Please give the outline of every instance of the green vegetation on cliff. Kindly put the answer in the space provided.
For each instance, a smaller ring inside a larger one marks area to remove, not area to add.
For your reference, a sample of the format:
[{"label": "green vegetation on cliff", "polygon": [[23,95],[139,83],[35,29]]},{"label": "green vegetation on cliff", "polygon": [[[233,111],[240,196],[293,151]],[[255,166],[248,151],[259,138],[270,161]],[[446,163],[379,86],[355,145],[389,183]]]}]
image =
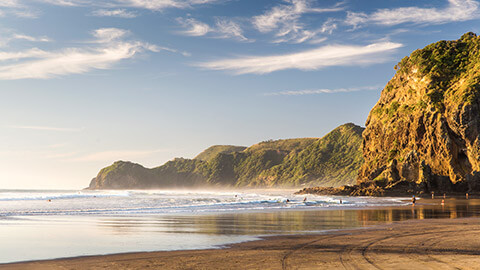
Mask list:
[{"label": "green vegetation on cliff", "polygon": [[362,133],[363,129],[353,124],[346,124],[337,128],[322,138],[291,139],[261,142],[248,148],[237,146],[212,146],[200,154],[194,159],[175,159],[153,169],[147,169],[137,164],[119,161],[108,167],[101,170],[97,177],[92,180],[90,188],[94,189],[123,188],[155,188],[176,187],[209,186],[258,187],[315,185],[328,186],[337,186],[354,183],[359,169],[363,161],[361,151]]},{"label": "green vegetation on cliff", "polygon": [[224,145],[216,145],[208,148],[196,156],[195,159],[197,159],[205,161],[209,161],[213,159],[216,156],[221,153],[226,154],[230,154],[236,152],[240,152],[246,149],[247,147],[242,146]]},{"label": "green vegetation on cliff", "polygon": [[275,184],[283,184],[292,182],[298,185],[302,183],[306,183],[324,186],[339,186],[347,184],[353,184],[357,176],[359,168],[363,162],[363,157],[359,151],[362,141],[362,133],[364,129],[358,126],[351,124],[346,124],[335,129],[320,140],[316,140],[298,152],[295,151],[286,156],[282,163],[261,174],[261,177],[265,179],[275,179]]}]

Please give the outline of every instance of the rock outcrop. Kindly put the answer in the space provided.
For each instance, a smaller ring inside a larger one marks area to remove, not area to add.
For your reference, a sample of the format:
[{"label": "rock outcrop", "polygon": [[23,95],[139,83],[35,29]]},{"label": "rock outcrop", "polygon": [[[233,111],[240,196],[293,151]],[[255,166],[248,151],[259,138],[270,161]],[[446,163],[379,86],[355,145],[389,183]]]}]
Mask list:
[{"label": "rock outcrop", "polygon": [[363,154],[365,161],[359,173],[358,185],[375,185],[386,190],[399,183],[404,183],[406,190],[422,193],[439,192],[474,192],[480,190],[480,37],[468,32],[458,40],[450,41],[442,41],[429,45],[422,49],[414,51],[409,57],[405,57],[396,67],[397,72],[382,91],[380,99],[371,111],[366,122],[366,128],[363,134]]}]

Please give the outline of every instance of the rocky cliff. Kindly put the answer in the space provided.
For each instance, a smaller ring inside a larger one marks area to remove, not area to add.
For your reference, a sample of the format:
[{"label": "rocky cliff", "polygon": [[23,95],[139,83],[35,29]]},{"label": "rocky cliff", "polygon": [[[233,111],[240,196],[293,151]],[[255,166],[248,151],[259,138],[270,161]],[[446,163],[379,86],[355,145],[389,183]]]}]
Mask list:
[{"label": "rocky cliff", "polygon": [[382,91],[380,99],[371,111],[366,122],[366,128],[363,134],[363,154],[365,161],[359,173],[358,183],[364,187],[375,185],[386,190],[402,185],[407,190],[426,193],[437,191],[445,192],[454,191],[462,192],[479,190],[480,184],[480,38],[472,33],[467,33],[458,40],[437,42],[415,51],[409,56],[404,58],[396,67],[397,72]]},{"label": "rocky cliff", "polygon": [[194,159],[184,159],[178,158],[168,162],[161,166],[151,169],[129,162],[119,161],[101,170],[91,182],[89,189],[138,189],[188,187],[208,187],[215,186],[238,187],[309,186],[317,185],[324,186],[339,186],[355,183],[357,174],[363,161],[361,151],[362,133],[363,129],[353,124],[346,124],[337,128],[322,138],[310,138],[267,141],[256,144],[247,148],[235,146],[212,146],[200,154]]}]

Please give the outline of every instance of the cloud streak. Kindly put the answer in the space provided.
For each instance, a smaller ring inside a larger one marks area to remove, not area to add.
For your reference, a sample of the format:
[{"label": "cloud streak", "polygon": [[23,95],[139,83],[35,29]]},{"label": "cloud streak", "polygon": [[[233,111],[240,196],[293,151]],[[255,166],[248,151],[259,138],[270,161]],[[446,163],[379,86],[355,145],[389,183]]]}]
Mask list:
[{"label": "cloud streak", "polygon": [[[196,5],[208,4],[210,3],[219,2],[219,0],[111,0],[107,1],[87,0],[36,0],[36,1],[54,5],[63,6],[94,6],[101,7],[120,8],[125,7],[143,9],[158,11],[169,8],[179,8],[181,9],[190,8]],[[7,0],[12,1],[14,0]]]},{"label": "cloud streak", "polygon": [[275,32],[275,43],[289,42],[300,43],[315,37],[321,33],[330,32],[337,27],[332,24],[326,29],[325,26],[316,30],[309,30],[305,29],[305,25],[300,22],[300,18],[305,14],[312,13],[317,13],[334,12],[343,10],[343,7],[340,7],[341,3],[331,8],[314,8],[311,4],[312,0],[285,0],[283,4],[274,7],[263,14],[252,18],[252,23],[257,30],[263,33]]},{"label": "cloud streak", "polygon": [[204,23],[192,18],[177,18],[177,22],[178,22],[187,29],[181,32],[181,33],[188,36],[203,36],[207,34],[212,31],[211,27],[208,24]]},{"label": "cloud streak", "polygon": [[347,15],[345,23],[352,26],[357,27],[363,24],[371,23],[374,24],[390,26],[409,22],[417,24],[440,24],[458,21],[465,21],[479,18],[479,2],[472,0],[448,0],[448,6],[442,9],[434,8],[406,7],[390,9],[379,9],[371,14],[350,12]]},{"label": "cloud streak", "polygon": [[15,15],[13,16],[24,18],[35,18],[38,16],[37,12],[32,11],[29,7],[21,3],[23,2],[19,0],[3,0],[1,1],[0,2],[0,17],[4,16],[8,14]]},{"label": "cloud streak", "polygon": [[4,1],[0,1],[0,7],[7,7],[11,8],[20,7],[21,5],[18,0],[2,0]]},{"label": "cloud streak", "polygon": [[236,39],[242,41],[251,41],[243,35],[243,30],[240,25],[232,20],[228,19],[223,19],[217,18],[214,27],[207,24],[192,18],[177,18],[177,22],[178,22],[187,29],[183,31],[182,30],[181,34],[192,36],[205,36],[209,34],[214,38]]},{"label": "cloud streak", "polygon": [[23,34],[19,33],[11,33],[14,31],[10,30],[4,30],[6,31],[1,31],[0,36],[0,47],[3,47],[7,45],[13,41],[16,41],[21,40],[19,41],[36,42],[43,43],[53,41],[46,37],[44,36],[40,37],[36,37]]},{"label": "cloud streak", "polygon": [[316,70],[331,66],[346,66],[371,64],[383,62],[387,60],[386,54],[390,53],[404,45],[390,42],[373,43],[367,46],[347,45],[333,45],[325,46],[310,50],[289,54],[266,56],[250,56],[219,60],[201,63],[195,65],[202,68],[213,70],[222,70],[231,71],[235,74],[265,74],[277,71],[289,69],[310,70]]},{"label": "cloud streak", "polygon": [[[45,51],[35,48],[23,51],[15,52],[4,52],[0,51],[0,80],[6,80],[29,79],[46,79],[64,75],[85,73],[97,69],[108,69],[122,60],[132,58],[137,54],[144,51],[151,51],[156,52],[161,49],[157,46],[142,42],[136,41],[125,41],[124,39],[128,32],[117,28],[102,28],[93,32],[95,46],[84,48],[67,48],[57,51]],[[23,60],[13,62],[7,60]]]},{"label": "cloud streak", "polygon": [[380,86],[367,86],[363,87],[350,88],[328,89],[314,89],[302,90],[286,91],[267,93],[264,94],[264,96],[296,96],[307,95],[324,94],[345,93],[363,91],[368,91],[377,90],[381,88]]},{"label": "cloud streak", "polygon": [[12,38],[12,39],[21,40],[25,40],[33,42],[50,42],[51,40],[49,38],[45,37],[35,37],[22,34],[14,34]]},{"label": "cloud streak", "polygon": [[133,18],[137,17],[137,14],[134,12],[128,11],[125,9],[98,9],[100,10],[96,10],[91,13],[92,16],[101,17],[109,17],[128,18]]}]

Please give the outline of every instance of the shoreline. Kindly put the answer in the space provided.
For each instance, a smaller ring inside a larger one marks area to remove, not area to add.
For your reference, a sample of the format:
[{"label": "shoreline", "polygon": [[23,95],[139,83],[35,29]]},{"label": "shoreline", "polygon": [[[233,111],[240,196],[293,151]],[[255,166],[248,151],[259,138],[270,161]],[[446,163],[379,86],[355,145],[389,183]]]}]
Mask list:
[{"label": "shoreline", "polygon": [[480,239],[471,236],[480,232],[480,218],[439,219],[409,220],[361,228],[330,231],[319,234],[302,234],[261,237],[257,240],[228,245],[217,249],[209,249],[128,253],[67,258],[39,261],[30,261],[4,264],[0,264],[0,269],[85,269],[118,268],[143,269],[151,267],[156,268],[181,269],[187,268],[200,269],[214,268],[219,269],[276,269],[330,267],[336,268],[363,267],[393,268],[397,267],[414,268],[423,265],[430,268],[443,269],[454,267],[480,269]]}]

